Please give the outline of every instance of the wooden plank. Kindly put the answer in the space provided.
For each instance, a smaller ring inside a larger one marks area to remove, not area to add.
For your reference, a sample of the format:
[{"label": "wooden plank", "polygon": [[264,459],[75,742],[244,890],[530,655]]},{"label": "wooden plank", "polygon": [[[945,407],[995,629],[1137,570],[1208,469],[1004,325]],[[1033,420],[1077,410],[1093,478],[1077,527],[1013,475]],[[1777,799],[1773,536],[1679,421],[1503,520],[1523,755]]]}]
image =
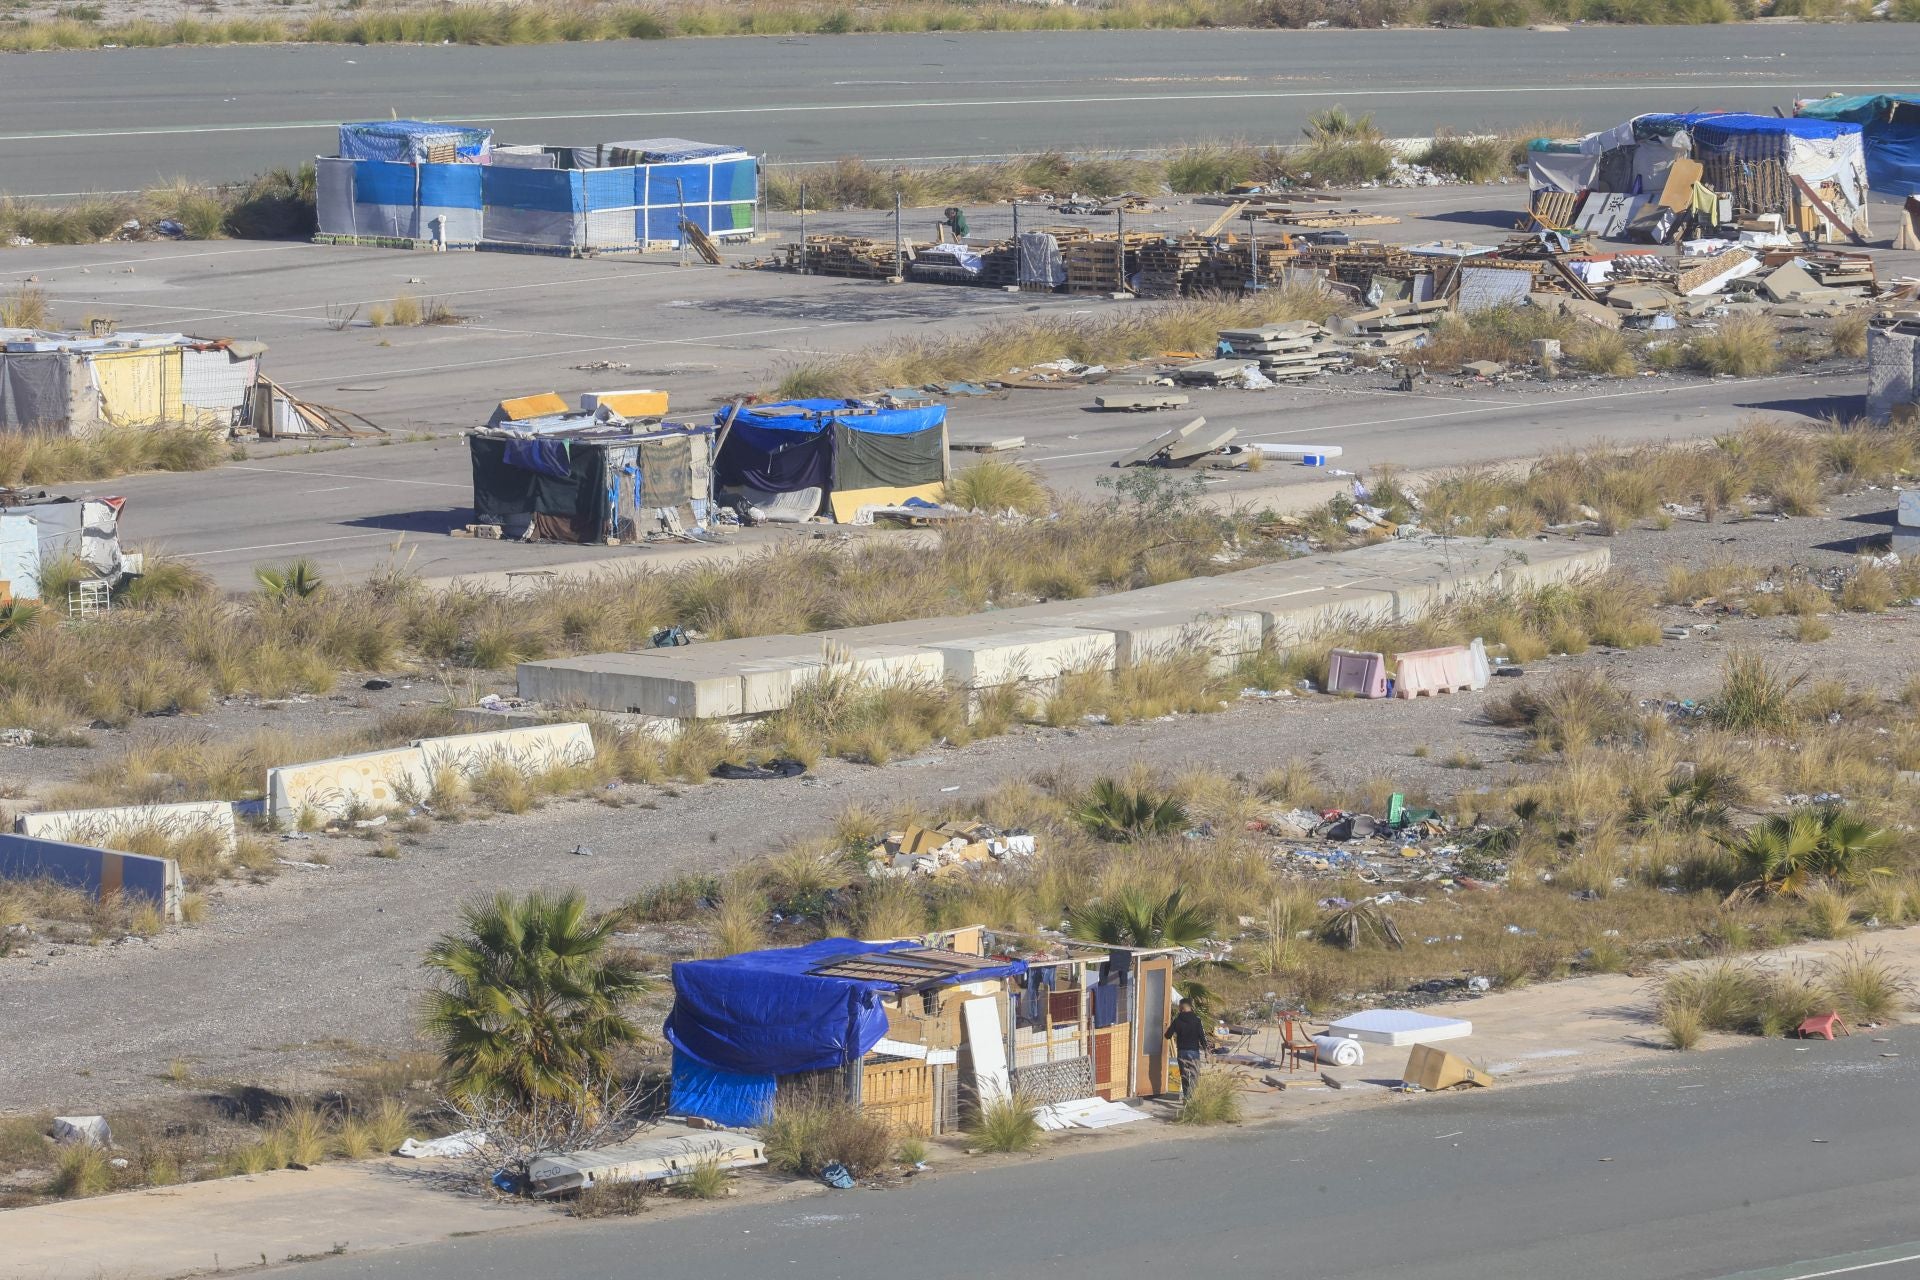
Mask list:
[{"label": "wooden plank", "polygon": [[679,227],[682,234],[706,262],[712,265],[722,265],[722,259],[717,246],[711,239],[706,232],[688,219],[680,219]]},{"label": "wooden plank", "polygon": [[1867,242],[1850,222],[1840,217],[1814,190],[1804,178],[1796,174],[1791,177],[1792,184],[1807,201],[1831,224],[1842,232],[1856,245],[1865,246]]},{"label": "wooden plank", "polygon": [[1205,230],[1200,233],[1203,237],[1211,237],[1217,235],[1230,222],[1241,215],[1247,209],[1247,202],[1241,201],[1229,205]]}]

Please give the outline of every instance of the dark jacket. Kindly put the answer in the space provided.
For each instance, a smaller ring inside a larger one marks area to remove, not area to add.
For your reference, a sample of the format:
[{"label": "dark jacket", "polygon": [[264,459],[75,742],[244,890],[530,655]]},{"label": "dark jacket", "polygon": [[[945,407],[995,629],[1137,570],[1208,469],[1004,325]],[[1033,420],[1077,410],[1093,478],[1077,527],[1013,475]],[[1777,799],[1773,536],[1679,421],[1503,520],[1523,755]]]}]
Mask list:
[{"label": "dark jacket", "polygon": [[1177,1053],[1191,1053],[1204,1052],[1206,1045],[1206,1035],[1204,1025],[1199,1016],[1190,1009],[1184,1009],[1173,1018],[1164,1037],[1174,1041]]}]

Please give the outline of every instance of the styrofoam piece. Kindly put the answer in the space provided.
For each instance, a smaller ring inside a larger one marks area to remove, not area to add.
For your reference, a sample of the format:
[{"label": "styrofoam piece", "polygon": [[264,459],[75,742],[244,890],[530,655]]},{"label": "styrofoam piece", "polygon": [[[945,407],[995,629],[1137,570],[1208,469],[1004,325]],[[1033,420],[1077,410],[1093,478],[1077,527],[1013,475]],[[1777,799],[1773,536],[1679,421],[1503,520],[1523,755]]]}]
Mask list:
[{"label": "styrofoam piece", "polygon": [[943,655],[947,680],[968,689],[990,688],[1006,684],[1053,680],[1071,671],[1114,668],[1116,643],[1113,633],[1056,627],[1035,627],[1006,632],[932,642],[927,647]]},{"label": "styrofoam piece", "polygon": [[766,1164],[765,1144],[753,1134],[731,1130],[697,1130],[670,1124],[679,1132],[660,1133],[657,1128],[630,1142],[537,1158],[527,1168],[536,1198],[603,1183],[612,1184],[672,1180],[710,1162],[728,1170]]},{"label": "styrofoam piece", "polygon": [[1405,699],[1484,686],[1484,681],[1477,683],[1473,656],[1467,646],[1456,645],[1397,654],[1395,660],[1395,698]]},{"label": "styrofoam piece", "polygon": [[1468,1020],[1447,1018],[1401,1009],[1377,1009],[1361,1011],[1344,1017],[1328,1026],[1326,1035],[1389,1047],[1400,1047],[1467,1037],[1472,1034],[1472,1024]]},{"label": "styrofoam piece", "polygon": [[1336,648],[1329,652],[1324,688],[1328,693],[1352,693],[1370,699],[1386,697],[1385,656],[1379,652],[1367,652]]},{"label": "styrofoam piece", "polygon": [[529,776],[592,761],[596,750],[589,725],[577,722],[512,728],[418,740],[413,744],[424,752],[429,772],[448,765],[469,778],[497,763],[507,763]]},{"label": "styrofoam piece", "polygon": [[1360,1066],[1364,1064],[1364,1048],[1359,1040],[1351,1037],[1324,1034],[1312,1036],[1312,1040],[1319,1050],[1318,1060],[1321,1064],[1342,1067]]},{"label": "styrofoam piece", "polygon": [[999,1013],[1000,999],[987,997],[963,1001],[961,1007],[963,1037],[970,1059],[975,1097],[982,1106],[1011,1097],[1011,1082],[1006,1053],[1006,1045]]},{"label": "styrofoam piece", "polygon": [[102,845],[128,833],[153,830],[172,838],[211,831],[218,839],[223,852],[231,855],[237,842],[237,827],[232,804],[225,800],[54,811],[24,814],[15,820],[15,831],[25,836],[85,845]]},{"label": "styrofoam piece", "polygon": [[1121,1102],[1104,1100],[1096,1097],[1073,1100],[1042,1106],[1035,1115],[1040,1127],[1051,1132],[1073,1128],[1099,1129],[1146,1120],[1148,1115]]},{"label": "styrofoam piece", "polygon": [[1312,445],[1254,442],[1241,446],[1269,460],[1298,460],[1309,455],[1324,458],[1337,458],[1343,456],[1343,447],[1336,445]]},{"label": "styrofoam piece", "polygon": [[431,785],[426,755],[419,747],[411,746],[271,768],[266,779],[269,818],[278,825],[297,821],[302,811],[312,811],[325,818],[341,818],[356,807],[383,809],[398,807],[411,798],[425,795]]}]

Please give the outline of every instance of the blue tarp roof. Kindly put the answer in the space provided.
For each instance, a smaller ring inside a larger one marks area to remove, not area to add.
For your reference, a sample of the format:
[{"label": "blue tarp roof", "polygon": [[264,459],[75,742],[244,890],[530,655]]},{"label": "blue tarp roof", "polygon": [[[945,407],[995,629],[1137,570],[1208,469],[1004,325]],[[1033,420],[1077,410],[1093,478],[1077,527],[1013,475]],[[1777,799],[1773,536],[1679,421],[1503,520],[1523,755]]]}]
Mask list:
[{"label": "blue tarp roof", "polygon": [[739,154],[744,150],[738,146],[702,142],[678,138],[654,138],[614,142],[606,145],[645,153],[650,163],[672,163]]},{"label": "blue tarp roof", "polygon": [[418,163],[426,160],[429,143],[452,141],[458,159],[474,161],[485,155],[491,143],[492,131],[486,128],[410,120],[342,123],[339,127],[339,155],[343,158]]},{"label": "blue tarp roof", "polygon": [[[890,409],[874,409],[855,399],[820,398],[795,400],[742,408],[734,419],[736,426],[814,434],[826,430],[837,422],[850,430],[876,435],[911,435],[941,425],[945,420],[946,406]],[[725,425],[729,410],[716,411],[715,426]],[[768,413],[776,409],[801,409],[805,413]]]},{"label": "blue tarp roof", "polygon": [[[739,1075],[779,1075],[836,1068],[864,1056],[885,1034],[888,1022],[880,1001],[900,988],[891,983],[817,975],[811,971],[835,960],[916,947],[914,942],[869,943],[846,938],[830,938],[802,946],[742,953],[726,958],[675,963],[672,970],[676,998],[663,1030],[675,1049],[705,1066]],[[991,979],[1026,972],[1025,961],[1013,961],[949,976],[937,985]]]},{"label": "blue tarp roof", "polygon": [[1714,144],[1740,134],[1784,134],[1803,138],[1830,139],[1860,132],[1858,124],[1796,117],[1785,118],[1726,112],[1690,112],[1686,113],[1656,113],[1635,118],[1636,133],[1643,128],[1663,129],[1686,128],[1699,140]]}]

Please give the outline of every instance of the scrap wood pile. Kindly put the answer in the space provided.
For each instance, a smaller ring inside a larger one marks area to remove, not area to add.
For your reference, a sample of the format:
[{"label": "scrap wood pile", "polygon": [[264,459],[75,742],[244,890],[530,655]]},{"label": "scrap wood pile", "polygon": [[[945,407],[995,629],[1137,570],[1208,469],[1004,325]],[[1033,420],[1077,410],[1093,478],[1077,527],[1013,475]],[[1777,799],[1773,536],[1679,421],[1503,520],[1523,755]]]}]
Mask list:
[{"label": "scrap wood pile", "polygon": [[889,833],[868,852],[868,872],[874,876],[904,877],[917,875],[944,876],[962,874],[996,864],[1032,858],[1038,851],[1035,837],[1023,829],[1000,830],[982,822],[953,820],[930,829],[912,825]]}]

